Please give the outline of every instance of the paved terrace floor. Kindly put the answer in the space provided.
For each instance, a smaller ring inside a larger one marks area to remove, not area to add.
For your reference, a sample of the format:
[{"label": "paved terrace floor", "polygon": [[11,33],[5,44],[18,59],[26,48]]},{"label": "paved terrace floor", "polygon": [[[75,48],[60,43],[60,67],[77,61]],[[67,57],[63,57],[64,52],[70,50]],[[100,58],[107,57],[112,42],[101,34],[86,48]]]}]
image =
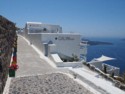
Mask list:
[{"label": "paved terrace floor", "polygon": [[49,65],[45,60],[40,58],[40,56],[33,48],[29,43],[28,45],[28,43],[23,37],[19,36],[18,37],[18,47],[17,52],[18,50],[17,54],[18,58],[17,59],[17,63],[19,66],[19,68],[16,72],[16,76],[21,76],[30,75],[41,74],[45,73],[52,72],[56,71],[56,69]]}]

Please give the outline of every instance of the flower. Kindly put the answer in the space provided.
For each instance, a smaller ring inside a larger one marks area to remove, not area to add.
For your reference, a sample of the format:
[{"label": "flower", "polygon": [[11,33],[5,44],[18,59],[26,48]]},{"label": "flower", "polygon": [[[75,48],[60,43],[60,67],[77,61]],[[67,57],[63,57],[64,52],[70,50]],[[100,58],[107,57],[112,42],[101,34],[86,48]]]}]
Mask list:
[{"label": "flower", "polygon": [[12,64],[8,67],[13,70],[17,70],[19,68],[18,65],[14,64]]}]

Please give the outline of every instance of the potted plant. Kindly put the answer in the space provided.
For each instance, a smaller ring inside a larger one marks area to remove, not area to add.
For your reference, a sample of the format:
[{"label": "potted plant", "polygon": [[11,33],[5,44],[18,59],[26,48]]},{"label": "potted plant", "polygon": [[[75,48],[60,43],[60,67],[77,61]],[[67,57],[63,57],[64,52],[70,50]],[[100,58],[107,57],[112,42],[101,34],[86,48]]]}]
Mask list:
[{"label": "potted plant", "polygon": [[18,65],[14,64],[11,64],[9,67],[9,77],[15,77],[15,71],[18,69]]}]

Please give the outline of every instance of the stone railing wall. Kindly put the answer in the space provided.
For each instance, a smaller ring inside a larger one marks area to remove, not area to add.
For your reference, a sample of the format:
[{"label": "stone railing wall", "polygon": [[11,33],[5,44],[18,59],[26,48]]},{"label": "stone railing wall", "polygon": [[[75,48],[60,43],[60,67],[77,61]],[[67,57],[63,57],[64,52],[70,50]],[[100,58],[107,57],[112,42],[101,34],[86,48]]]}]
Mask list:
[{"label": "stone railing wall", "polygon": [[9,68],[12,52],[12,48],[14,43],[14,39],[17,38],[16,31],[16,29],[15,24],[7,19],[0,15],[0,94],[2,94],[4,87],[5,86],[8,74],[8,66]]}]

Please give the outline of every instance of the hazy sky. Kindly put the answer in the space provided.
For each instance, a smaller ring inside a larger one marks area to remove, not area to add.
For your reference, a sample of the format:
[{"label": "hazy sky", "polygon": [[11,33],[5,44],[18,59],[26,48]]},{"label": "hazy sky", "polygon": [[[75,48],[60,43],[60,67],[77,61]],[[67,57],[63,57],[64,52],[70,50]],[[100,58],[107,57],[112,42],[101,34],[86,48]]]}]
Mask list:
[{"label": "hazy sky", "polygon": [[62,26],[63,32],[77,32],[82,34],[83,36],[88,37],[94,36],[94,37],[98,36],[99,37],[125,37],[125,0],[0,0],[0,15],[2,15],[9,19],[17,24],[18,27],[24,27],[25,23],[28,21],[32,21],[45,23],[52,24],[57,24],[61,26]]}]

